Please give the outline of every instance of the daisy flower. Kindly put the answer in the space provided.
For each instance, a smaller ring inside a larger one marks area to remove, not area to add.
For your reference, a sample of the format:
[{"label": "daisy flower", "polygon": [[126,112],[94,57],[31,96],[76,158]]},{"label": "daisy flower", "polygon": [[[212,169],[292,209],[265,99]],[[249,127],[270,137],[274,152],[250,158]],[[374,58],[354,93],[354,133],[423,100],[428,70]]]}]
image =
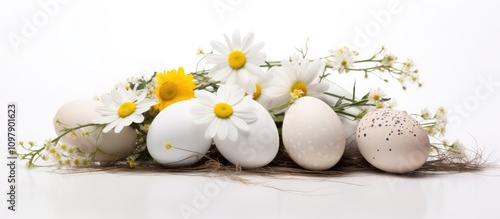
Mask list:
[{"label": "daisy flower", "polygon": [[181,101],[190,99],[194,97],[194,89],[196,88],[196,84],[193,80],[193,74],[186,75],[183,68],[181,67],[177,70],[166,71],[162,73],[158,73],[154,76],[157,81],[157,85],[155,91],[156,97],[160,102],[153,106],[153,109],[160,111],[172,104]]},{"label": "daisy flower", "polygon": [[208,54],[206,60],[208,64],[216,64],[208,73],[212,80],[219,81],[226,84],[236,84],[243,88],[247,94],[252,94],[256,90],[255,85],[257,77],[261,77],[265,74],[259,66],[265,62],[266,57],[265,53],[259,52],[265,44],[262,42],[252,45],[254,36],[253,32],[248,34],[241,40],[239,31],[234,31],[231,41],[227,35],[224,36],[227,46],[220,42],[216,41],[212,41],[211,44],[217,54]]},{"label": "daisy flower", "polygon": [[383,99],[383,98],[385,95],[385,93],[379,88],[376,89],[378,90],[371,90],[368,97],[368,103],[370,104],[374,104],[378,106],[379,104],[384,102]]},{"label": "daisy flower", "polygon": [[259,77],[255,85],[256,91],[252,94],[252,99],[256,101],[266,108],[267,109],[268,108],[270,104],[272,99],[269,93],[269,89],[273,84],[272,82],[274,77],[271,71],[268,71],[264,77]]},{"label": "daisy flower", "polygon": [[255,103],[250,95],[245,95],[245,91],[236,85],[221,85],[216,94],[203,90],[196,91],[196,99],[194,99],[197,105],[192,108],[191,111],[195,116],[195,123],[200,124],[209,124],[205,134],[205,138],[213,138],[216,136],[222,140],[228,138],[232,141],[237,141],[239,131],[248,132],[250,128],[248,124],[254,122],[257,118],[252,107]]},{"label": "daisy flower", "polygon": [[331,64],[334,70],[336,70],[340,73],[347,72],[349,68],[353,67],[354,61],[354,57],[358,55],[358,52],[354,51],[351,51],[349,47],[343,47],[343,48],[336,50],[334,50],[330,51],[331,57],[332,57]]},{"label": "daisy flower", "polygon": [[295,99],[305,96],[309,96],[320,97],[330,86],[326,83],[319,83],[319,77],[323,72],[325,68],[325,63],[320,60],[315,60],[314,62],[304,59],[300,64],[295,61],[291,62],[286,60],[281,61],[282,67],[271,69],[274,76],[273,86],[270,89],[270,95],[272,98],[272,108],[280,107]]},{"label": "daisy flower", "polygon": [[150,109],[152,105],[156,104],[156,101],[146,98],[147,92],[138,92],[134,89],[127,90],[123,87],[118,87],[118,89],[112,89],[109,94],[104,95],[100,98],[104,106],[100,106],[96,107],[96,111],[100,113],[103,116],[94,120],[94,122],[98,124],[107,124],[103,130],[104,134],[114,128],[115,133],[119,133],[124,127],[129,125],[132,123],[141,123],[144,119],[143,113]]}]

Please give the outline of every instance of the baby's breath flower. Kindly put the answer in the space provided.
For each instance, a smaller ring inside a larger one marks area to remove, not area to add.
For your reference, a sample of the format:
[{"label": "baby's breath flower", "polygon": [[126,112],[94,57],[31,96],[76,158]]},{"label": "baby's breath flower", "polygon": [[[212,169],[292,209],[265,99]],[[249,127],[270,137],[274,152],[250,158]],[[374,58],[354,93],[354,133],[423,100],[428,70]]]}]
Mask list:
[{"label": "baby's breath flower", "polygon": [[63,164],[67,166],[71,166],[72,162],[73,161],[69,158],[67,158],[65,159]]},{"label": "baby's breath flower", "polygon": [[80,135],[83,137],[90,137],[90,132],[83,128],[82,127]]},{"label": "baby's breath flower", "polygon": [[55,160],[56,160],[60,161],[62,157],[61,153],[56,153],[54,156]]},{"label": "baby's breath flower", "polygon": [[83,158],[82,161],[82,165],[85,166],[89,165],[89,160],[87,158]]},{"label": "baby's breath flower", "polygon": [[426,120],[428,120],[432,118],[431,112],[426,108],[425,108],[421,110],[421,117]]},{"label": "baby's breath flower", "polygon": [[138,165],[137,164],[133,159],[129,159],[127,162],[130,168],[134,168]]},{"label": "baby's breath flower", "polygon": [[387,104],[387,108],[391,108],[391,109],[396,107],[398,102],[396,101],[398,100],[392,99],[386,102]]},{"label": "baby's breath flower", "polygon": [[447,112],[445,108],[444,107],[440,107],[440,109],[439,107],[435,114],[435,118],[436,120],[447,121]]},{"label": "baby's breath flower", "polygon": [[347,73],[350,67],[351,69],[353,65],[355,60],[354,58],[359,54],[355,51],[351,51],[349,47],[345,46],[337,50],[330,50],[330,55],[332,59],[330,63],[332,64],[333,70],[337,70],[340,73],[346,72]]},{"label": "baby's breath flower", "polygon": [[72,165],[76,166],[80,166],[81,164],[81,160],[77,157],[72,160],[72,162],[73,160]]},{"label": "baby's breath flower", "polygon": [[386,67],[392,67],[395,62],[397,61],[397,57],[389,53],[384,50],[384,55],[382,59],[381,64]]},{"label": "baby's breath flower", "polygon": [[458,141],[455,141],[452,145],[448,146],[448,151],[454,154],[455,155],[460,157],[465,155],[465,151],[464,147],[462,143]]},{"label": "baby's breath flower", "polygon": [[62,151],[66,151],[70,148],[69,147],[68,145],[63,143],[64,144],[60,144],[60,150]]},{"label": "baby's breath flower", "polygon": [[76,146],[72,146],[67,149],[68,154],[72,155],[73,153],[74,155],[77,149]]}]

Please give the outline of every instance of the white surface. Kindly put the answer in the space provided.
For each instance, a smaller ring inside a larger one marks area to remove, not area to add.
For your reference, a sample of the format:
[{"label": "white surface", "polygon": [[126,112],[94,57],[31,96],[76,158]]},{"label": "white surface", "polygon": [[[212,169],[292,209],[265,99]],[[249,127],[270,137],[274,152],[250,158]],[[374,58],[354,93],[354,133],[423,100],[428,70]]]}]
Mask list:
[{"label": "white surface", "polygon": [[[209,41],[223,39],[221,34],[229,34],[235,29],[255,32],[256,40],[265,42],[268,59],[277,60],[288,57],[309,38],[310,58],[326,55],[328,50],[348,44],[356,46],[362,55],[369,56],[384,43],[399,59],[412,58],[419,65],[424,88],[402,92],[397,83],[384,84],[376,80],[363,80],[361,74],[337,75],[335,80],[349,91],[356,77],[359,94],[380,86],[400,103],[398,108],[416,112],[425,107],[433,110],[442,105],[451,111],[449,134],[450,140],[461,139],[467,146],[484,148],[487,154],[499,150],[498,142],[500,70],[497,59],[500,50],[499,1],[460,2],[456,1],[263,1],[212,0],[206,1],[144,1],[139,2],[107,1],[70,1],[60,5],[48,15],[38,2],[1,0],[0,5],[0,90],[1,106],[5,107],[8,100],[19,103],[19,140],[40,142],[54,136],[51,121],[58,108],[70,100],[100,95],[128,77],[144,74],[150,75],[153,70],[175,69],[182,65],[188,71],[193,71],[198,57],[194,56],[198,46],[210,50]],[[398,216],[398,212],[416,218],[465,218],[469,217],[498,218],[499,171],[495,170],[487,176],[469,173],[420,177],[401,177],[389,175],[358,174],[346,177],[327,179],[278,180],[266,179],[269,184],[287,190],[281,191],[260,185],[246,186],[240,183],[231,183],[219,192],[197,216],[211,217],[222,216],[279,218],[362,217],[390,218]],[[214,185],[210,178],[180,174],[160,174],[156,175],[99,173],[61,175],[40,170],[21,170],[19,174],[19,212],[5,216],[5,206],[1,206],[2,218],[32,218],[36,216],[59,218],[75,218],[88,216],[102,218],[179,218],[179,206],[190,204],[198,191]],[[8,40],[12,34],[23,35],[22,30],[33,17],[45,22],[16,50]],[[367,27],[373,27],[361,44],[360,37]],[[218,13],[213,4],[226,7],[227,11]],[[0,191],[6,190],[6,180],[0,179]],[[1,155],[2,173],[6,173],[4,155]],[[375,18],[385,13],[391,14],[384,21]],[[390,10],[392,2],[399,3],[397,10]],[[5,133],[5,125],[0,125],[0,132]],[[333,181],[349,182],[357,185],[338,183]],[[499,159],[498,152],[491,157]],[[4,133],[0,141],[5,142]]]}]

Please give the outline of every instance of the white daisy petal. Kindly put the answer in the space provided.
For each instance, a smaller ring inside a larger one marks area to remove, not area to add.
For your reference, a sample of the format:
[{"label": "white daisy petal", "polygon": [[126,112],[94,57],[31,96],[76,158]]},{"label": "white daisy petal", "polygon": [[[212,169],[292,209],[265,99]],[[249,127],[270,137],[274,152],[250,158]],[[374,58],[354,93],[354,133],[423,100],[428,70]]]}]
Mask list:
[{"label": "white daisy petal", "polygon": [[251,47],[246,51],[243,51],[244,53],[249,55],[253,55],[255,54],[263,48],[265,44],[264,42],[260,42],[256,44]]},{"label": "white daisy petal", "polygon": [[259,65],[265,62],[265,61],[267,57],[265,53],[258,53],[254,54],[248,54],[247,59],[247,64],[250,64]]},{"label": "white daisy petal", "polygon": [[228,86],[220,86],[218,90],[217,91],[217,96],[220,101],[225,102],[227,103],[229,99],[230,95],[229,91]]},{"label": "white daisy petal", "polygon": [[240,32],[237,30],[236,29],[233,33],[232,38],[233,50],[241,50],[241,43]]},{"label": "white daisy petal", "polygon": [[228,123],[227,119],[222,119],[224,120],[220,120],[220,124],[217,131],[217,137],[222,140],[223,140],[227,137],[228,133]]},{"label": "white daisy petal", "polygon": [[231,122],[236,128],[245,132],[248,132],[250,128],[249,129],[249,125],[246,122],[241,119],[237,117],[230,117]]},{"label": "white daisy petal", "polygon": [[252,74],[258,77],[258,78],[263,77],[264,77],[265,73],[261,70],[259,66],[256,65],[251,63],[247,63],[245,67],[250,71],[254,73]]},{"label": "white daisy petal", "polygon": [[238,133],[239,133],[237,129],[233,124],[233,123],[228,122],[227,125],[229,126],[228,129],[228,136],[230,140],[234,142],[235,141],[238,139]]},{"label": "white daisy petal", "polygon": [[214,119],[213,119],[208,128],[206,131],[205,137],[214,138],[216,136],[218,129],[218,128],[220,124],[220,119],[216,118]]},{"label": "white daisy petal", "polygon": [[104,116],[94,119],[93,122],[97,124],[107,124],[119,118],[118,116],[114,115],[107,115],[109,116]]},{"label": "white daisy petal", "polygon": [[209,76],[215,81],[220,81],[225,82],[225,81],[229,75],[233,73],[233,69],[227,64],[223,64],[218,68],[214,68],[209,71]]},{"label": "white daisy petal", "polygon": [[318,83],[316,84],[310,85],[308,88],[308,94],[322,94],[328,90],[329,86],[329,84],[327,83]]},{"label": "white daisy petal", "polygon": [[204,114],[206,116],[200,117],[195,120],[194,121],[195,124],[206,124],[210,122],[214,119],[216,118],[209,113],[211,112]]},{"label": "white daisy petal", "polygon": [[227,62],[227,56],[223,56],[218,54],[208,54],[205,58],[207,63],[220,63]]},{"label": "white daisy petal", "polygon": [[228,44],[228,48],[229,50],[227,51],[231,52],[229,51],[233,51],[235,50],[235,46],[234,48],[233,44],[227,35],[224,35],[224,39],[225,39],[227,46]]},{"label": "white daisy petal", "polygon": [[223,44],[217,41],[213,41],[210,43],[211,45],[214,49],[216,51],[222,54],[226,54],[229,53],[229,48]]},{"label": "white daisy petal", "polygon": [[241,45],[240,50],[246,54],[248,53],[247,51],[250,47],[253,42],[254,37],[254,33],[252,32],[251,32],[247,34],[244,38]]},{"label": "white daisy petal", "polygon": [[304,83],[309,84],[313,83],[315,80],[319,80],[319,74],[316,73],[321,72],[324,70],[324,66],[321,61],[322,60],[315,60],[314,62],[310,63],[310,64],[307,69],[303,70],[305,71],[305,73],[303,77]]}]

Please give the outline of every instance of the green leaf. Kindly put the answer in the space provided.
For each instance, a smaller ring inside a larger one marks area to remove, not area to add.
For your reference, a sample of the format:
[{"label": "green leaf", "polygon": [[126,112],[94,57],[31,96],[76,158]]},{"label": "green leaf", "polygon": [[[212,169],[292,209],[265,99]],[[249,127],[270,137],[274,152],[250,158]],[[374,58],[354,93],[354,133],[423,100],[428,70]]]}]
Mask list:
[{"label": "green leaf", "polygon": [[334,106],[335,107],[337,107],[341,105],[345,97],[344,96],[340,98],[339,98]]}]

